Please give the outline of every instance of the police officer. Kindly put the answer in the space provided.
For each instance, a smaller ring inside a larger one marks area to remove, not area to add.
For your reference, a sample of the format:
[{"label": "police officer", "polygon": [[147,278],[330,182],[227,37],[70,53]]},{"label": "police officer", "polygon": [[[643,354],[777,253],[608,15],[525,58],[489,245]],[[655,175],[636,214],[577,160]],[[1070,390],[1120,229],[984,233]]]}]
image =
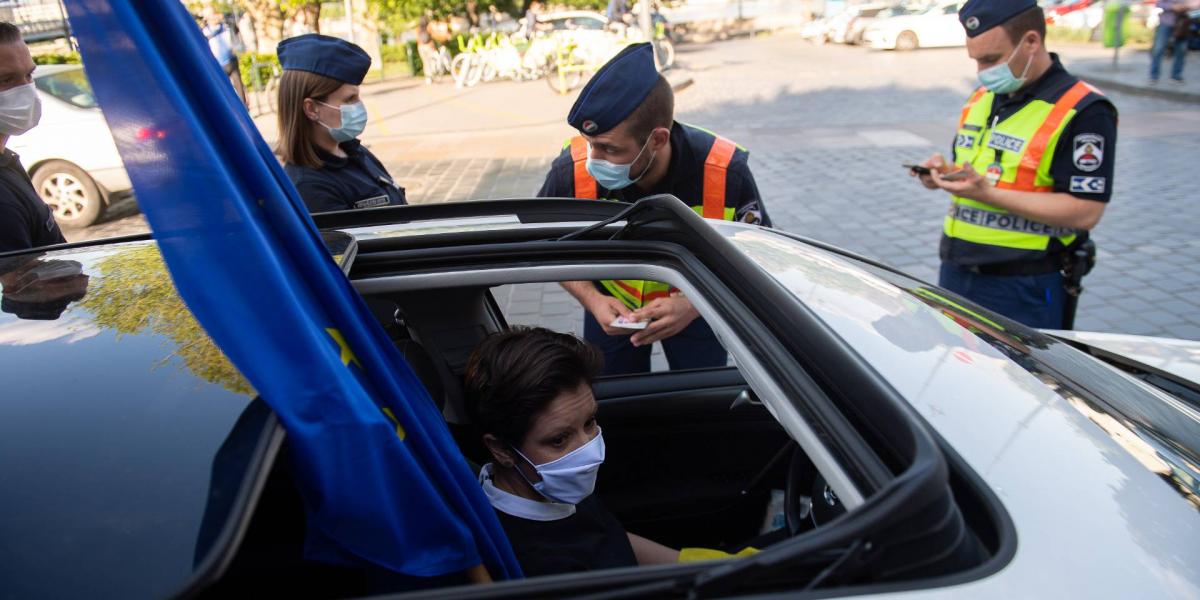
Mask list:
[{"label": "police officer", "polygon": [[9,137],[23,134],[37,125],[41,115],[40,99],[34,86],[32,76],[35,65],[18,28],[8,22],[0,22],[0,252],[19,250],[66,242],[50,210],[35,191],[18,155],[6,148]]},{"label": "police officer", "polygon": [[[566,119],[580,134],[569,141],[551,167],[538,196],[634,202],[649,195],[671,193],[705,217],[770,225],[748,164],[748,152],[731,141],[701,129],[675,122],[672,86],[656,71],[650,43],[631,45],[604,65],[584,87]],[[585,338],[602,349],[605,355],[604,374],[648,372],[652,344],[660,340],[672,369],[724,366],[727,353],[687,298],[666,284],[650,281],[612,280],[599,282],[576,281],[562,284],[585,307]],[[645,329],[637,330],[612,325],[619,316],[634,322],[649,322]]]},{"label": "police officer", "polygon": [[284,163],[285,169],[311,213],[407,204],[404,189],[397,185],[377,158],[357,140],[367,124],[367,113],[359,95],[359,87],[369,68],[371,59],[359,46],[343,40],[317,34],[307,34],[283,40],[278,46],[278,57],[283,68],[278,97],[279,141],[277,151]]},{"label": "police officer", "polygon": [[922,164],[932,172],[919,178],[927,188],[946,190],[953,200],[943,225],[939,285],[1032,327],[1059,328],[1073,316],[1073,301],[1068,300],[1062,270],[1087,242],[1088,233],[1100,220],[1112,192],[1117,112],[1112,103],[1094,88],[1066,72],[1058,57],[1045,49],[1045,18],[1034,0],[969,0],[959,12],[959,19],[966,31],[968,55],[977,62],[980,86],[961,110],[951,165],[938,153]]}]

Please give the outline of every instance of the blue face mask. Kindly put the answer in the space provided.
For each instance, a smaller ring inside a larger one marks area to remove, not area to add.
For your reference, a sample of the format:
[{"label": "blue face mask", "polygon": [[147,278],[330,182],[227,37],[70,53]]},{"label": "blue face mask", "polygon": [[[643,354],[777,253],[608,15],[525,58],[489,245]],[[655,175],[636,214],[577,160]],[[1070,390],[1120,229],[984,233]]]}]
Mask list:
[{"label": "blue face mask", "polygon": [[355,139],[364,131],[367,120],[367,113],[365,107],[361,101],[353,104],[347,104],[336,107],[320,101],[316,102],[328,107],[339,109],[341,118],[341,126],[336,128],[320,123],[328,129],[331,136],[336,142],[341,143]]},{"label": "blue face mask", "polygon": [[630,171],[632,166],[640,157],[651,140],[647,139],[635,158],[629,164],[617,164],[606,161],[591,158],[591,146],[588,144],[588,155],[586,166],[588,171],[600,185],[609,190],[618,190],[623,189],[639,181],[648,171],[657,153],[652,154],[650,161],[640,175],[635,179],[630,179]]},{"label": "blue face mask", "polygon": [[999,94],[1007,94],[1017,91],[1025,84],[1028,71],[1032,63],[1032,55],[1028,61],[1020,77],[1015,76],[1008,63],[1016,56],[1017,51],[1015,48],[1011,56],[1003,63],[978,72],[978,78],[982,85],[990,91]]}]

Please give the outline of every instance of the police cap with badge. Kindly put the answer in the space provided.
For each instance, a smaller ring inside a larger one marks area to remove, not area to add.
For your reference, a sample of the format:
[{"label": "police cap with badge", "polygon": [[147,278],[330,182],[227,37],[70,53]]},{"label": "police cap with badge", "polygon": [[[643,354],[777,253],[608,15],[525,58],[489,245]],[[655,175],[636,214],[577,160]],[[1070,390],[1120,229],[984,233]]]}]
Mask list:
[{"label": "police cap with badge", "polygon": [[1036,0],[968,0],[959,11],[958,17],[968,37],[975,37],[987,31],[1004,23],[1022,13],[1037,6]]},{"label": "police cap with badge", "polygon": [[626,47],[599,70],[583,89],[568,115],[568,123],[580,132],[592,136],[602,134],[612,129],[622,122],[642,104],[658,82],[660,76],[655,66],[651,43],[638,43]]},{"label": "police cap with badge", "polygon": [[360,85],[364,79],[371,64],[371,58],[362,48],[355,44],[341,39],[317,34],[305,34],[300,36],[286,39],[279,43],[277,51],[279,60],[283,69],[305,71],[331,78],[349,84]]}]

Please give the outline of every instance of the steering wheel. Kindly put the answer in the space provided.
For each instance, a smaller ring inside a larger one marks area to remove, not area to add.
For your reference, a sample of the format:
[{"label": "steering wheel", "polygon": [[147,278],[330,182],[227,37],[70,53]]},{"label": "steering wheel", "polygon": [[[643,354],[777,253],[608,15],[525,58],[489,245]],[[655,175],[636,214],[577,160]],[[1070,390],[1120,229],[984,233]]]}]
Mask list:
[{"label": "steering wheel", "polygon": [[784,514],[789,533],[793,535],[819,527],[845,512],[845,508],[804,451],[798,445],[793,452],[787,473]]}]

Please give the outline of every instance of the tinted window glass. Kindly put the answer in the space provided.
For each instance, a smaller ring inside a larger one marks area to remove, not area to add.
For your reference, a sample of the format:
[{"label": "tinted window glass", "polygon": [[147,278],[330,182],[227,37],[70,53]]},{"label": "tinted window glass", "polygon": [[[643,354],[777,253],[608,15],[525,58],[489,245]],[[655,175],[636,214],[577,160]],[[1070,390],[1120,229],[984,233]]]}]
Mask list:
[{"label": "tinted window glass", "polygon": [[92,108],[97,105],[90,84],[85,75],[83,68],[60,71],[35,78],[35,84],[37,88],[59,99],[81,108]]}]

